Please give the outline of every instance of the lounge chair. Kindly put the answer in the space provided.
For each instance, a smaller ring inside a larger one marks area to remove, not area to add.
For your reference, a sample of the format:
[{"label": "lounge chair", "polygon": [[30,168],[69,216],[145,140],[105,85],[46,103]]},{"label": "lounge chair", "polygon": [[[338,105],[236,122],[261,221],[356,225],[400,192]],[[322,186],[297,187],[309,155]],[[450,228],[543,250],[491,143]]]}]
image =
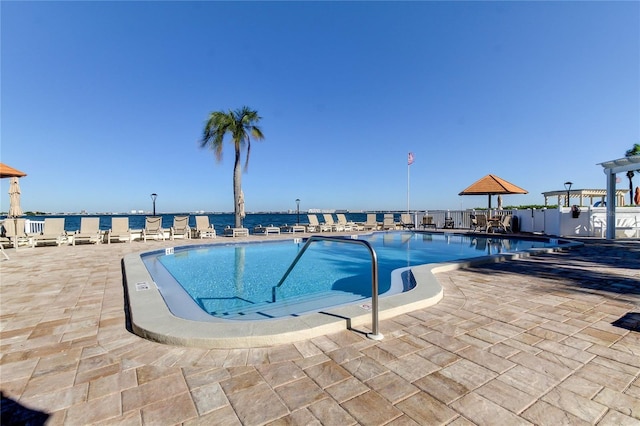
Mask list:
[{"label": "lounge chair", "polygon": [[477,218],[475,214],[470,214],[470,229],[471,231],[475,231],[476,230],[478,225]]},{"label": "lounge chair", "polygon": [[504,215],[500,221],[499,222],[495,222],[494,228],[497,228],[497,230],[501,230],[502,232],[506,232],[510,233],[512,232],[511,223],[512,219],[512,215]]},{"label": "lounge chair", "polygon": [[323,214],[324,220],[325,220],[325,224],[331,228],[331,231],[335,231],[340,232],[345,231],[345,227],[335,222],[332,214]]},{"label": "lounge chair", "polygon": [[434,224],[433,216],[428,215],[424,215],[422,219],[422,225],[423,229],[431,228],[436,229],[437,229],[437,227],[435,223]]},{"label": "lounge chair", "polygon": [[12,247],[17,249],[21,245],[27,245],[34,248],[35,244],[34,239],[29,236],[25,231],[25,219],[16,219],[8,218],[4,220],[3,225],[4,226],[6,239],[12,244]]},{"label": "lounge chair", "polygon": [[485,233],[488,229],[488,224],[486,215],[482,214],[479,214],[475,216],[474,232],[475,231],[485,231]]},{"label": "lounge chair", "polygon": [[112,217],[111,222],[111,229],[108,230],[107,235],[107,241],[109,245],[112,239],[116,239],[117,241],[121,241],[121,239],[126,237],[126,238],[130,244],[132,240],[132,235],[129,226],[129,217]]},{"label": "lounge chair", "polygon": [[307,216],[309,220],[309,224],[307,228],[307,232],[320,232],[331,231],[331,226],[327,225],[326,223],[322,224],[320,224],[316,215],[314,214],[308,214]]},{"label": "lounge chair", "polygon": [[412,215],[408,213],[405,213],[401,214],[401,219],[400,224],[403,228],[407,229],[411,229],[415,228],[415,225],[413,221]]},{"label": "lounge chair", "polygon": [[393,213],[384,214],[384,215],[382,227],[383,230],[395,230],[397,225],[395,221]]},{"label": "lounge chair", "polygon": [[340,225],[344,226],[345,231],[359,231],[364,229],[364,227],[353,222],[347,220],[345,214],[336,214],[337,218],[337,223]]},{"label": "lounge chair", "polygon": [[363,229],[366,230],[378,230],[380,226],[380,225],[377,221],[377,214],[375,213],[368,213],[366,222],[362,224]]},{"label": "lounge chair", "polygon": [[142,231],[142,238],[145,243],[149,237],[153,237],[156,239],[161,238],[159,239],[165,240],[164,230],[162,227],[162,216],[146,216],[145,219],[145,227]]},{"label": "lounge chair", "polygon": [[259,225],[255,227],[254,228],[254,234],[262,235],[275,234],[280,234],[281,229],[278,227],[272,225],[266,226]]},{"label": "lounge chair", "polygon": [[173,226],[170,229],[170,239],[173,240],[177,237],[180,238],[189,239],[191,236],[191,230],[189,226],[189,215],[183,216],[174,216]]},{"label": "lounge chair", "polygon": [[227,236],[236,237],[249,236],[249,231],[248,229],[243,227],[241,228],[232,228],[228,225],[224,230],[224,235]]},{"label": "lounge chair", "polygon": [[287,233],[306,232],[308,228],[303,225],[289,225],[285,224],[281,226],[280,227],[280,231],[283,233]]},{"label": "lounge chair", "polygon": [[32,237],[34,241],[34,245],[50,243],[54,243],[59,246],[66,241],[66,233],[64,229],[65,218],[45,218],[42,234],[33,234]]},{"label": "lounge chair", "polygon": [[208,216],[196,216],[196,234],[200,239],[205,238],[216,238],[216,232],[214,227],[210,224]]},{"label": "lounge chair", "polygon": [[0,237],[0,251],[3,256],[6,260],[10,260],[10,258],[4,249],[4,244],[6,243],[10,243],[10,241],[8,238],[1,236]]},{"label": "lounge chair", "polygon": [[75,246],[79,242],[86,242],[93,243],[97,244],[101,242],[102,238],[101,232],[99,228],[99,217],[82,217],[79,231],[73,234],[72,243]]}]

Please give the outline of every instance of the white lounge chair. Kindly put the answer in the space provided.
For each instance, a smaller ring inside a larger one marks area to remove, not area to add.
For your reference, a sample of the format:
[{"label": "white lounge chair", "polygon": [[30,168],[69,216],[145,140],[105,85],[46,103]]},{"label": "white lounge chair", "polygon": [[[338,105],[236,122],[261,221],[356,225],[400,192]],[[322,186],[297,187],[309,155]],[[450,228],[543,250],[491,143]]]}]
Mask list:
[{"label": "white lounge chair", "polygon": [[407,229],[411,229],[415,228],[415,225],[413,221],[412,215],[408,213],[405,213],[401,214],[401,219],[400,224],[403,228]]},{"label": "white lounge chair", "polygon": [[170,239],[173,240],[177,237],[180,238],[189,239],[191,236],[191,230],[189,226],[189,216],[187,215],[185,216],[174,216],[173,226],[170,229]]},{"label": "white lounge chair", "polygon": [[5,230],[5,235],[7,239],[12,245],[12,247],[17,249],[21,245],[26,245],[31,247],[35,247],[34,239],[30,237],[25,231],[25,219],[16,219],[8,218],[3,221],[3,226]]},{"label": "white lounge chair", "polygon": [[142,231],[142,235],[143,241],[147,242],[147,238],[152,237],[156,239],[160,239],[165,240],[164,230],[162,227],[162,216],[147,216],[145,219],[145,227]]},{"label": "white lounge chair", "polygon": [[332,214],[323,214],[324,219],[326,225],[330,226],[332,231],[335,231],[340,232],[345,231],[345,227],[334,221],[333,216]]},{"label": "white lounge chair", "polygon": [[281,230],[280,228],[273,225],[265,226],[259,225],[255,227],[254,228],[254,234],[262,235],[275,234],[280,234]]},{"label": "white lounge chair", "polygon": [[200,239],[205,238],[216,238],[216,232],[214,227],[210,224],[208,216],[196,216],[196,228],[195,230],[196,234]]},{"label": "white lounge chair", "polygon": [[64,229],[65,218],[45,218],[42,234],[35,234],[31,235],[34,241],[34,245],[50,243],[54,243],[59,246],[66,241],[66,233]]},{"label": "white lounge chair", "polygon": [[327,225],[326,223],[324,224],[320,224],[316,215],[314,214],[307,214],[308,220],[309,220],[309,224],[307,228],[307,232],[322,232],[331,231],[331,226]]},{"label": "white lounge chair", "polygon": [[280,231],[283,233],[288,233],[305,232],[307,231],[307,227],[303,225],[289,225],[285,224],[281,226],[280,227]]},{"label": "white lounge chair", "polygon": [[397,225],[395,221],[393,213],[384,214],[384,215],[382,227],[383,230],[395,230],[397,226]]},{"label": "white lounge chair", "polygon": [[353,222],[347,220],[345,214],[339,213],[340,214],[336,214],[337,219],[337,223],[341,226],[343,226],[345,231],[357,231],[365,229],[361,226]]},{"label": "white lounge chair", "polygon": [[362,224],[364,230],[378,230],[380,226],[380,225],[377,221],[377,214],[375,213],[368,213],[366,222]]},{"label": "white lounge chair", "polygon": [[99,228],[99,217],[82,217],[79,231],[73,234],[72,243],[75,246],[77,242],[86,242],[93,243],[97,244],[101,242],[102,238],[101,232]]},{"label": "white lounge chair", "polygon": [[112,217],[111,222],[111,228],[107,232],[107,241],[109,245],[112,239],[117,239],[115,240],[120,241],[124,238],[126,238],[130,244],[132,240],[132,235],[129,226],[129,217]]},{"label": "white lounge chair", "polygon": [[232,228],[228,225],[224,230],[224,235],[227,236],[234,237],[238,237],[249,236],[249,231],[248,229],[243,227],[241,228]]}]

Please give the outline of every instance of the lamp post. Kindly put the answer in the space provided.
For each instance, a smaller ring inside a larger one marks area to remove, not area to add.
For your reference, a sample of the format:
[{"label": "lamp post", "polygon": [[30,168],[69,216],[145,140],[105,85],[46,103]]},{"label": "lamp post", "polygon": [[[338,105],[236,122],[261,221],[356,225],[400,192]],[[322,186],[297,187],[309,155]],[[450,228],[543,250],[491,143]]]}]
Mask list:
[{"label": "lamp post", "polygon": [[296,224],[299,225],[300,223],[300,199],[296,199],[297,207],[297,220]]},{"label": "lamp post", "polygon": [[569,199],[570,197],[570,190],[572,186],[572,182],[568,181],[564,183],[565,188],[567,192],[566,201],[566,207],[569,207],[570,205]]},{"label": "lamp post", "polygon": [[156,202],[157,194],[155,193],[153,193],[150,195],[153,203],[153,216],[157,215],[156,214]]}]

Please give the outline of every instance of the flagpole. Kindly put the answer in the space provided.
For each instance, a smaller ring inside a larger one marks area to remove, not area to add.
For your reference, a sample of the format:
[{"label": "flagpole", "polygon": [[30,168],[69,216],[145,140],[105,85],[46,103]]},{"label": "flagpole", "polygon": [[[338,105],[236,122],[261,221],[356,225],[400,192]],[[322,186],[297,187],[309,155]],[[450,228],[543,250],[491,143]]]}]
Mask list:
[{"label": "flagpole", "polygon": [[410,214],[410,167],[414,161],[414,156],[412,152],[408,152],[407,163],[407,214]]},{"label": "flagpole", "polygon": [[407,214],[411,213],[410,212],[410,164],[408,161],[407,170]]}]

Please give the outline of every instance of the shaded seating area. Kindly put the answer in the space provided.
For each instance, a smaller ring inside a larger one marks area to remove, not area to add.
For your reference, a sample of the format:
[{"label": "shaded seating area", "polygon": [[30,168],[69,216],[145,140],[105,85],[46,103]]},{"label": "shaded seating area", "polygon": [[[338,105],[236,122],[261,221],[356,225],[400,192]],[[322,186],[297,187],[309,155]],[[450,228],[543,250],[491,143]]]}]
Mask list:
[{"label": "shaded seating area", "polygon": [[195,217],[196,222],[195,233],[197,237],[201,239],[206,238],[216,238],[216,232],[214,226],[210,224],[209,217],[200,215]]},{"label": "shaded seating area", "polygon": [[74,246],[78,243],[84,242],[97,244],[102,242],[102,235],[99,226],[100,217],[82,217],[81,220],[80,229],[72,235],[72,243]]},{"label": "shaded seating area", "polygon": [[182,215],[180,216],[174,216],[173,224],[170,229],[170,239],[173,240],[176,238],[190,239],[191,235],[191,230],[189,226],[189,215]]},{"label": "shaded seating area", "polygon": [[142,231],[142,239],[146,242],[148,238],[152,237],[155,239],[160,239],[165,240],[164,230],[162,227],[162,216],[147,216],[145,219],[145,227]]},{"label": "shaded seating area", "polygon": [[229,226],[227,226],[224,230],[224,235],[230,237],[244,237],[249,236],[249,231],[248,229],[243,227],[239,228],[233,228]]},{"label": "shaded seating area", "polygon": [[110,244],[113,239],[120,242],[124,237],[131,244],[132,238],[131,230],[129,227],[129,217],[113,217],[111,220],[111,228],[107,232],[107,243]]},{"label": "shaded seating area", "polygon": [[65,218],[45,218],[43,230],[41,234],[32,234],[31,236],[34,242],[34,246],[41,244],[45,244],[54,243],[59,246],[67,241],[66,234],[64,228]]}]

